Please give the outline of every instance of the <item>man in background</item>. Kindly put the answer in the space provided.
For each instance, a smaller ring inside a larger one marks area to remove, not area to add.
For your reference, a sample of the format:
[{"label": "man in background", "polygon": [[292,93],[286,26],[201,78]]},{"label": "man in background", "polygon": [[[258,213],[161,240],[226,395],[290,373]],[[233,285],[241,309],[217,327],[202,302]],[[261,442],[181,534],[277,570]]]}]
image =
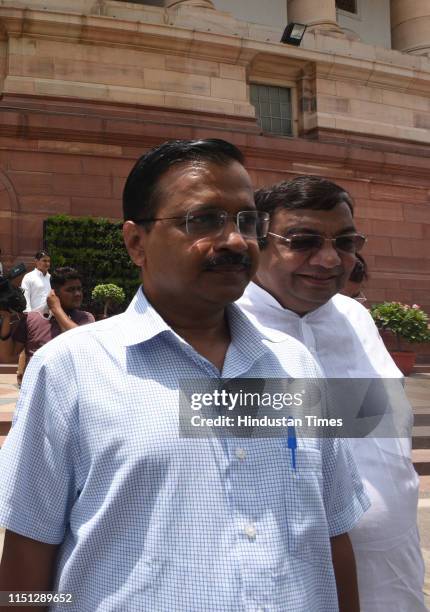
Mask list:
[{"label": "man in background", "polygon": [[35,268],[24,276],[21,284],[27,303],[26,312],[42,309],[46,306],[46,298],[51,289],[50,280],[50,273],[48,272],[50,265],[50,257],[47,251],[42,250],[37,252],[35,256]]},{"label": "man in background", "polygon": [[368,268],[367,264],[363,256],[359,252],[356,255],[356,263],[351,273],[349,278],[344,287],[340,292],[345,295],[355,299],[363,305],[367,300],[367,299],[363,292],[363,284],[368,281],[369,277]]},{"label": "man in background", "polygon": [[91,313],[80,310],[83,295],[81,277],[77,271],[69,267],[62,267],[55,270],[51,278],[52,287],[46,299],[49,311],[43,313],[37,310],[24,314],[18,319],[8,311],[0,311],[2,322],[0,337],[0,356],[4,362],[13,362],[22,351],[24,351],[27,363],[38,349],[63,332],[81,325],[94,322],[94,318]]},{"label": "man in background", "polygon": [[[302,341],[317,360],[326,377],[334,379],[344,378],[365,379],[402,377],[389,355],[367,310],[355,300],[339,294],[356,264],[358,252],[365,243],[365,237],[357,232],[353,218],[353,205],[349,193],[330,181],[315,176],[303,176],[256,192],[256,208],[272,215],[267,239],[260,241],[261,252],[260,265],[254,282],[248,286],[239,304],[255,325],[277,342],[290,335]],[[356,438],[351,440],[354,457],[372,505],[360,522],[350,533],[357,564],[361,612],[424,612],[423,592],[424,566],[421,553],[417,526],[418,478],[410,459],[410,438]],[[407,404],[403,418],[412,424],[412,411]],[[351,395],[344,410],[351,410],[355,399]]]},{"label": "man in background", "polygon": [[[42,250],[35,253],[35,268],[24,276],[22,280],[21,287],[24,291],[24,295],[26,300],[26,308],[25,312],[29,312],[34,310],[47,311],[46,299],[51,289],[50,280],[50,275],[48,271],[50,266],[50,257],[48,251]],[[27,362],[25,353],[23,350],[19,355],[18,359],[17,378],[17,383],[20,387],[25,370]]]}]

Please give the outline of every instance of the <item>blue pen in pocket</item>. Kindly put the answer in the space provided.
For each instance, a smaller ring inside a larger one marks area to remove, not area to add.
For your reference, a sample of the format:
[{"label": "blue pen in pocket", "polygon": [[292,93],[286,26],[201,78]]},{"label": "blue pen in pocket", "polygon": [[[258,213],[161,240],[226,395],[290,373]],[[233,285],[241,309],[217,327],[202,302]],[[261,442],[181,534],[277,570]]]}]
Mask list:
[{"label": "blue pen in pocket", "polygon": [[[295,427],[292,425],[287,425],[287,445],[290,450],[291,454],[291,459],[292,467],[295,471],[296,467],[296,458],[297,440],[295,431]],[[293,421],[291,417],[289,417],[289,421]]]}]

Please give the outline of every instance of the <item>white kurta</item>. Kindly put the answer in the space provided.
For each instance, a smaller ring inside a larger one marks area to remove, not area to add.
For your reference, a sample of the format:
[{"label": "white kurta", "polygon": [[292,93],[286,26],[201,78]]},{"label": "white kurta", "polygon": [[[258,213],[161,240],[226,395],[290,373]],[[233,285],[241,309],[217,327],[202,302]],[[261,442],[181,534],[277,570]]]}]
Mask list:
[{"label": "white kurta", "polygon": [[[417,525],[417,511],[419,480],[410,458],[410,440],[394,438],[358,438],[349,440],[359,471],[372,505],[350,534],[356,558],[360,594],[361,612],[422,612],[426,610],[423,599],[424,564],[421,553]],[[253,323],[275,342],[280,341],[288,334],[303,342],[319,363],[326,376],[332,378],[397,378],[402,376],[389,355],[367,310],[355,300],[339,294],[320,307],[302,317],[283,307],[268,293],[252,282],[238,304]],[[408,405],[406,418],[412,419],[411,409]]]}]

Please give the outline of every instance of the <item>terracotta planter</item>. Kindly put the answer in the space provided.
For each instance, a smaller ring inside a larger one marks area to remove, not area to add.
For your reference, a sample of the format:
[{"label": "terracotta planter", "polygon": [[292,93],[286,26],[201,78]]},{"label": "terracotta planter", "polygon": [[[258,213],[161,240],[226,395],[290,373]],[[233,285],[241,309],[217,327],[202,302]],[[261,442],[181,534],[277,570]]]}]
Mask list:
[{"label": "terracotta planter", "polygon": [[416,358],[416,354],[411,351],[396,351],[390,350],[390,354],[397,366],[400,370],[405,376],[409,376],[412,372],[415,364]]}]

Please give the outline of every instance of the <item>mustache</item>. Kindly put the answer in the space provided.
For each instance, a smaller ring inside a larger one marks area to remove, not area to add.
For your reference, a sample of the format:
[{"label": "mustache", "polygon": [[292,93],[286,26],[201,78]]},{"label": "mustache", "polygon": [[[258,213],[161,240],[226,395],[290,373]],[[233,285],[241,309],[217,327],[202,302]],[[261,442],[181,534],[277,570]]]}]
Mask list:
[{"label": "mustache", "polygon": [[207,257],[202,265],[205,270],[212,270],[220,266],[242,266],[248,268],[250,268],[252,264],[250,257],[248,255],[230,252],[228,252],[215,256]]}]

